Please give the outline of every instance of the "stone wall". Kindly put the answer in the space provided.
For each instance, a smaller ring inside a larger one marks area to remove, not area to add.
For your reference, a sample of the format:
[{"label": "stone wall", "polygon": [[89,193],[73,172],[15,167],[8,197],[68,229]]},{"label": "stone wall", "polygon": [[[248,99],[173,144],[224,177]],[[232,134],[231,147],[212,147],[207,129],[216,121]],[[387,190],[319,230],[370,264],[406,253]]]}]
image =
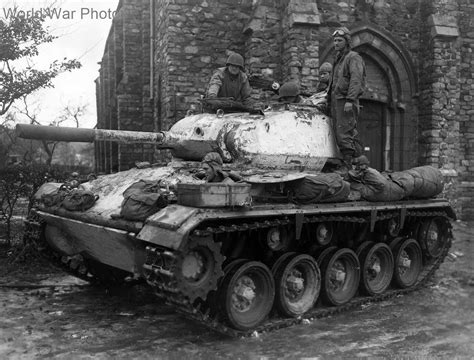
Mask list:
[{"label": "stone wall", "polygon": [[248,19],[249,6],[243,1],[222,0],[218,1],[213,0],[201,1],[175,0],[177,1],[161,1],[156,3],[156,21],[155,60],[158,65],[155,74],[158,83],[161,121],[161,128],[167,130],[170,126],[183,117],[192,104],[198,105],[198,99],[205,94],[207,85],[213,71],[216,67],[225,66],[226,59],[230,51],[234,51],[244,55],[245,40],[242,35],[243,25]]},{"label": "stone wall", "polygon": [[[125,0],[120,2],[110,30],[101,64],[100,76],[97,80],[98,114],[97,128],[125,130],[155,131],[154,117],[150,87],[150,19],[149,6],[148,2]],[[128,169],[138,161],[153,161],[154,151],[154,145],[127,145],[101,141],[96,144],[97,161],[96,166],[97,172],[114,172]]]},{"label": "stone wall", "polygon": [[[98,127],[152,131],[167,130],[193,106],[198,106],[198,100],[205,92],[209,78],[217,67],[224,66],[227,56],[233,51],[244,55],[247,73],[264,74],[280,82],[295,80],[300,82],[304,90],[310,91],[317,85],[319,64],[332,58],[332,33],[337,26],[347,26],[355,33],[354,44],[366,60],[369,70],[367,99],[382,103],[385,110],[391,153],[390,166],[396,169],[428,164],[441,168],[451,186],[447,195],[458,201],[454,204],[460,214],[471,217],[474,212],[474,131],[473,84],[474,6],[471,0],[270,0],[166,0],[159,1],[121,0],[108,39],[97,84]],[[167,157],[167,153],[148,146],[120,146],[103,143],[96,146],[97,167],[103,171],[123,170],[138,160],[156,161]],[[254,90],[253,97],[263,102],[270,101],[270,94]],[[381,77],[384,82],[383,87],[378,81]]]},{"label": "stone wall", "polygon": [[459,26],[461,38],[460,41],[460,67],[458,75],[460,86],[460,97],[458,106],[456,108],[456,114],[459,120],[459,129],[461,146],[460,157],[460,163],[457,164],[457,170],[459,175],[458,192],[458,197],[462,210],[462,216],[467,219],[474,219],[474,206],[473,202],[474,196],[474,58],[473,54],[474,50],[474,3],[470,0],[459,0]]}]

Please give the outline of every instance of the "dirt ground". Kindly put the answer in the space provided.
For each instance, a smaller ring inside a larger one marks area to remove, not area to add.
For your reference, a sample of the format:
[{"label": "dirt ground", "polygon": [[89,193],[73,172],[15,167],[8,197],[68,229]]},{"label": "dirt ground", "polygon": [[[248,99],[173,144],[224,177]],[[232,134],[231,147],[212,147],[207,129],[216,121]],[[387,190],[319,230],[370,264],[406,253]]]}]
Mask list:
[{"label": "dirt ground", "polygon": [[221,336],[174,313],[170,308],[156,300],[146,287],[137,287],[112,293],[63,274],[46,263],[32,259],[11,264],[11,258],[0,257],[0,359],[9,359],[208,359],[316,359],[370,357],[383,358],[474,358],[474,264],[474,222],[456,222],[454,226],[455,239],[450,255],[429,284],[418,292],[363,307],[355,311],[249,338],[233,339]]}]

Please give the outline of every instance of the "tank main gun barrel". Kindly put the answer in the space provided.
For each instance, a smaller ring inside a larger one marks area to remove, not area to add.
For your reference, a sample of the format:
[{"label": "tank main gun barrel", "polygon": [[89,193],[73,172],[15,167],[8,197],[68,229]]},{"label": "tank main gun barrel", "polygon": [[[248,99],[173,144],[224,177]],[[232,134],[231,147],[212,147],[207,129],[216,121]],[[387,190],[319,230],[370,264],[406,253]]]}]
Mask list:
[{"label": "tank main gun barrel", "polygon": [[56,141],[77,142],[91,142],[104,140],[130,144],[135,143],[160,145],[161,148],[172,147],[171,140],[168,144],[165,132],[160,132],[156,133],[118,130],[98,129],[92,129],[65,127],[42,126],[38,125],[20,124],[16,124],[16,133],[18,137],[27,139]]}]

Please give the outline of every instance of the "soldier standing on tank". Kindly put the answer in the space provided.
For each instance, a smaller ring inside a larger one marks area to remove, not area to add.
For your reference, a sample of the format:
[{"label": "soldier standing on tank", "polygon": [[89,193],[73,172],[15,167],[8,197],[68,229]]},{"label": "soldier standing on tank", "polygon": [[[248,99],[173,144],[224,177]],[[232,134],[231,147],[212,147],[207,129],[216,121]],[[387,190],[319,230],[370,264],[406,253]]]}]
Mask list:
[{"label": "soldier standing on tank", "polygon": [[240,54],[232,53],[229,56],[226,62],[226,66],[217,69],[211,77],[206,95],[209,98],[223,97],[224,98],[231,98],[236,101],[240,102],[245,105],[250,105],[249,100],[250,102],[251,89],[248,78],[244,71],[244,59]]},{"label": "soldier standing on tank", "polygon": [[342,176],[347,176],[347,171],[351,169],[352,159],[360,155],[362,150],[361,144],[358,138],[357,123],[359,112],[359,98],[364,91],[366,70],[364,62],[361,56],[356,52],[351,50],[351,38],[349,30],[345,27],[337,29],[333,34],[333,42],[336,54],[333,66],[333,70],[329,86],[328,97],[336,140],[337,144],[342,155],[342,165],[339,171]]}]

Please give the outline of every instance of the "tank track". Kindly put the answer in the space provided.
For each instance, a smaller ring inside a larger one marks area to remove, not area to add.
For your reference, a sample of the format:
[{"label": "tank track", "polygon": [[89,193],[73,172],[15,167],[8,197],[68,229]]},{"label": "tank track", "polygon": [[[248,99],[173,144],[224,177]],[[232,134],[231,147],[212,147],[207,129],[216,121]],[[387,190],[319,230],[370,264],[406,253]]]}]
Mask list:
[{"label": "tank track", "polygon": [[[24,222],[25,226],[24,241],[34,243],[36,248],[41,256],[51,264],[57,268],[71,275],[87,282],[93,285],[100,285],[109,286],[111,285],[94,275],[92,271],[88,265],[80,255],[72,256],[61,255],[52,248],[46,241],[43,235],[45,223],[37,213],[33,209]],[[129,284],[125,281],[115,281],[113,285],[118,286]]]},{"label": "tank track", "polygon": [[[171,270],[176,257],[173,252],[152,246],[147,247],[147,258],[144,266],[145,276],[148,284],[152,286],[156,295],[163,299],[179,313],[223,335],[234,337],[248,337],[256,333],[264,333],[318,319],[327,317],[359,308],[363,305],[383,301],[413,292],[423,287],[441,265],[447,255],[452,242],[452,231],[450,225],[448,231],[448,238],[436,260],[424,266],[417,282],[410,287],[402,289],[389,288],[386,292],[377,296],[363,296],[357,295],[349,303],[336,307],[332,307],[317,305],[299,318],[282,318],[272,312],[266,322],[255,329],[247,331],[242,331],[231,328],[219,320],[219,314],[212,314],[208,306],[202,303],[192,303],[177,289],[175,276]],[[190,236],[201,237],[226,232],[231,232],[267,228],[279,225],[285,225],[295,223],[288,219],[257,222],[247,224],[226,226],[210,227],[204,230],[195,230]],[[306,218],[305,222],[341,221],[359,223],[371,223],[370,217],[340,216],[315,216]],[[406,216],[421,218],[434,216],[448,218],[447,214],[443,211],[407,211]],[[389,213],[377,216],[376,221],[387,220],[398,215]]]}]

